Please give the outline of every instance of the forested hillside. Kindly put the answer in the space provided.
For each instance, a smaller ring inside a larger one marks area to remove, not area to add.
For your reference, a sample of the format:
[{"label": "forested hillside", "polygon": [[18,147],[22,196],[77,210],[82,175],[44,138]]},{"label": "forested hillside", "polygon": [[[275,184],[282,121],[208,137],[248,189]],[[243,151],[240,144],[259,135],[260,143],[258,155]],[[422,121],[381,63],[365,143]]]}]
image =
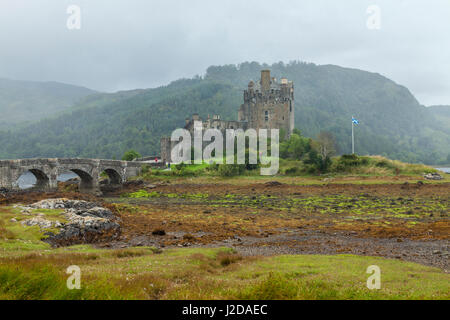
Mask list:
[{"label": "forested hillside", "polygon": [[159,154],[159,140],[162,135],[169,134],[175,128],[183,126],[185,117],[200,110],[205,113],[212,113],[222,110],[224,115],[231,119],[234,115],[228,104],[238,104],[240,95],[238,90],[228,85],[197,80],[180,80],[166,87],[155,89],[144,90],[128,98],[112,101],[112,97],[101,96],[102,107],[90,107],[76,106],[71,112],[57,118],[43,120],[20,130],[20,132],[12,131],[2,133],[0,139],[0,157],[5,158],[40,157],[83,157],[120,158],[126,149],[134,149],[145,155],[152,154]]},{"label": "forested hillside", "polygon": [[378,154],[405,161],[433,163],[445,162],[450,152],[450,125],[438,107],[427,108],[421,105],[407,89],[378,74],[330,65],[321,66],[296,62],[288,64],[261,65],[257,63],[244,63],[238,66],[233,65],[210,67],[203,77],[179,80],[160,88],[105,94],[91,95],[75,106],[66,114],[53,119],[46,119],[23,128],[19,132],[11,130],[0,134],[0,158],[42,157],[86,157],[119,158],[127,149],[134,149],[145,155],[159,153],[159,140],[162,135],[168,135],[174,129],[183,126],[185,118],[196,112],[205,117],[209,114],[220,114],[225,119],[236,119],[239,106],[242,102],[242,93],[250,79],[259,80],[260,70],[268,67],[276,78],[283,76],[295,82],[295,123],[305,136],[315,137],[320,131],[330,131],[337,137],[340,153],[350,153],[351,117],[355,116],[361,123],[356,129],[356,151],[360,154]]},{"label": "forested hillside", "polygon": [[19,123],[39,120],[65,111],[72,106],[82,98],[95,93],[95,91],[86,88],[54,82],[43,82],[21,81],[5,79],[0,79],[0,129],[14,126]]},{"label": "forested hillside", "polygon": [[356,152],[360,154],[378,154],[405,161],[435,163],[443,162],[450,152],[450,125],[438,120],[442,116],[437,112],[428,112],[437,107],[430,109],[420,105],[408,89],[378,74],[359,70],[330,65],[318,66],[314,64],[301,63],[262,65],[255,63],[245,63],[237,67],[233,65],[218,67],[209,67],[206,78],[212,80],[239,81],[239,85],[244,87],[249,79],[259,79],[260,68],[269,68],[275,78],[283,76],[295,82],[295,125],[307,136],[314,137],[321,131],[329,131],[336,135],[342,153],[351,153],[351,116],[355,116],[360,122],[355,132]]},{"label": "forested hillside", "polygon": [[426,109],[431,112],[435,117],[438,121],[444,123],[445,126],[449,127],[450,125],[450,106],[442,105],[438,105],[440,106],[431,106]]}]

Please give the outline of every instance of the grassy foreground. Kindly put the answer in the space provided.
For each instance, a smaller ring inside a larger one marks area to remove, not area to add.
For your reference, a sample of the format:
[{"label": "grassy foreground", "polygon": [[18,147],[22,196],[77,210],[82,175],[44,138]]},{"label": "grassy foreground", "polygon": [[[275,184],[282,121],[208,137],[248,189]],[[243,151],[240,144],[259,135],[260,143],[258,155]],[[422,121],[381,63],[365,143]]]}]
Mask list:
[{"label": "grassy foreground", "polygon": [[[416,264],[380,258],[348,255],[325,256],[319,255],[309,255],[262,257],[241,257],[227,248],[184,248],[161,251],[146,247],[115,250],[95,249],[89,246],[76,246],[51,250],[41,250],[30,253],[2,251],[0,261],[0,299],[7,299],[450,299],[450,276],[437,269]],[[366,270],[369,265],[378,265],[381,270],[381,290],[369,290],[366,286],[367,277]],[[81,270],[81,289],[68,290],[65,283],[69,275],[64,272],[69,265],[78,265]]]},{"label": "grassy foreground", "polygon": [[[374,257],[347,255],[282,255],[270,257],[242,257],[229,248],[182,248],[162,250],[149,247],[118,249],[99,249],[89,245],[76,246],[54,249],[41,240],[46,236],[37,226],[29,227],[21,225],[22,220],[44,215],[49,220],[64,221],[61,210],[31,210],[24,215],[19,207],[0,206],[0,299],[446,299],[450,299],[450,275],[437,268],[396,260]],[[225,178],[217,176],[199,177],[157,176],[173,182],[156,190],[137,190],[126,197],[115,199],[117,206],[128,208],[130,216],[144,215],[152,218],[144,221],[149,233],[152,220],[159,225],[161,219],[183,223],[183,228],[188,228],[191,222],[197,230],[206,221],[215,222],[223,230],[228,230],[222,223],[225,217],[233,229],[229,229],[235,235],[237,230],[265,227],[297,226],[303,213],[329,216],[341,225],[349,221],[342,221],[341,216],[352,214],[351,227],[353,231],[353,223],[371,217],[380,218],[385,230],[397,219],[403,219],[416,229],[422,218],[426,222],[446,218],[448,197],[444,196],[420,194],[411,196],[406,189],[400,199],[398,194],[358,195],[348,195],[332,192],[295,195],[292,191],[270,189],[270,197],[264,192],[248,194],[243,187],[232,191],[228,185],[259,184],[274,180],[293,185],[314,185],[353,184],[364,185],[388,183],[390,193],[393,185],[407,183],[411,185],[424,180],[420,175],[394,176],[287,176],[268,177],[250,176]],[[157,207],[140,205],[139,198],[168,201],[174,199],[185,204],[162,212],[156,211]],[[370,290],[365,286],[369,275],[366,271],[372,264],[381,268],[381,290]],[[81,271],[81,289],[69,290],[66,284],[70,275],[65,272],[72,265],[79,266]],[[191,184],[203,182],[216,185],[217,193],[205,189],[194,191]],[[289,217],[285,225],[276,225],[272,219],[274,215]],[[447,174],[442,182],[423,181],[424,185],[450,182]],[[233,214],[225,210],[230,204],[239,206]],[[184,183],[189,187],[185,193],[175,193]],[[246,210],[256,219],[244,220]],[[204,207],[215,209],[205,216]],[[196,204],[192,207],[186,206],[190,200]],[[255,188],[261,192],[261,187],[253,185],[248,189]],[[413,189],[416,193],[421,189],[416,185]],[[217,191],[221,185],[224,193]],[[133,205],[126,204],[133,199]],[[357,196],[357,202],[351,201]]]}]

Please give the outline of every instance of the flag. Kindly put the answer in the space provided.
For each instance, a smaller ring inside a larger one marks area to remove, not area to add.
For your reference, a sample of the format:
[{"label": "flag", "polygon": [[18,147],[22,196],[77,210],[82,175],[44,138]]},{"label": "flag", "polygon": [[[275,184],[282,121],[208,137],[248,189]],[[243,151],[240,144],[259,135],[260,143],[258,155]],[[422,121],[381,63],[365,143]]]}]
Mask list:
[{"label": "flag", "polygon": [[352,123],[358,125],[359,123],[359,121],[353,117],[352,118]]}]

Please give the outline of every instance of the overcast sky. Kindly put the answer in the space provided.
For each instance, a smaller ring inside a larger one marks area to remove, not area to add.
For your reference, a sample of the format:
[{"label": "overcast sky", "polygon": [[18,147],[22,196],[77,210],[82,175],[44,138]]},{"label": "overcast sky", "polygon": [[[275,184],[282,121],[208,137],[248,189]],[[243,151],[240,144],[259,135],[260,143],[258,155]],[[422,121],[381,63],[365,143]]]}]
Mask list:
[{"label": "overcast sky", "polygon": [[[235,64],[246,61],[271,62],[298,60],[322,64],[333,64],[380,73],[409,88],[422,104],[450,104],[450,0],[309,0],[69,0],[0,0],[0,77],[25,80],[56,81],[86,86],[95,90],[108,91],[155,87],[180,78],[203,74],[210,65]],[[81,29],[67,29],[68,5],[78,5],[81,10]],[[368,29],[367,20],[374,15],[366,12],[370,4],[380,7],[380,29]]]}]

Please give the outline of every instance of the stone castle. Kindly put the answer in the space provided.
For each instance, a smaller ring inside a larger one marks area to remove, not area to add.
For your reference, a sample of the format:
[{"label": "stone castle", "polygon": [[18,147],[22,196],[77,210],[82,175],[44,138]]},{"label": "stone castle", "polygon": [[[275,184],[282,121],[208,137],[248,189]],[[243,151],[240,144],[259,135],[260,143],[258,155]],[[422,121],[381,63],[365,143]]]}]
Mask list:
[{"label": "stone castle", "polygon": [[[290,136],[294,128],[294,86],[292,82],[283,77],[280,81],[270,76],[270,70],[261,70],[261,80],[256,83],[252,81],[249,82],[247,90],[244,90],[244,102],[239,108],[237,121],[229,121],[221,120],[219,115],[210,116],[204,121],[196,114],[192,115],[192,119],[187,117],[184,128],[190,131],[193,137],[194,127],[201,126],[204,130],[209,129],[218,129],[224,132],[227,129],[243,129],[244,131],[251,128],[257,131],[260,129],[280,129],[280,134],[284,133],[286,139]],[[171,162],[171,153],[172,147],[178,142],[171,142],[169,137],[163,137],[161,140],[161,159],[165,162]]]}]

